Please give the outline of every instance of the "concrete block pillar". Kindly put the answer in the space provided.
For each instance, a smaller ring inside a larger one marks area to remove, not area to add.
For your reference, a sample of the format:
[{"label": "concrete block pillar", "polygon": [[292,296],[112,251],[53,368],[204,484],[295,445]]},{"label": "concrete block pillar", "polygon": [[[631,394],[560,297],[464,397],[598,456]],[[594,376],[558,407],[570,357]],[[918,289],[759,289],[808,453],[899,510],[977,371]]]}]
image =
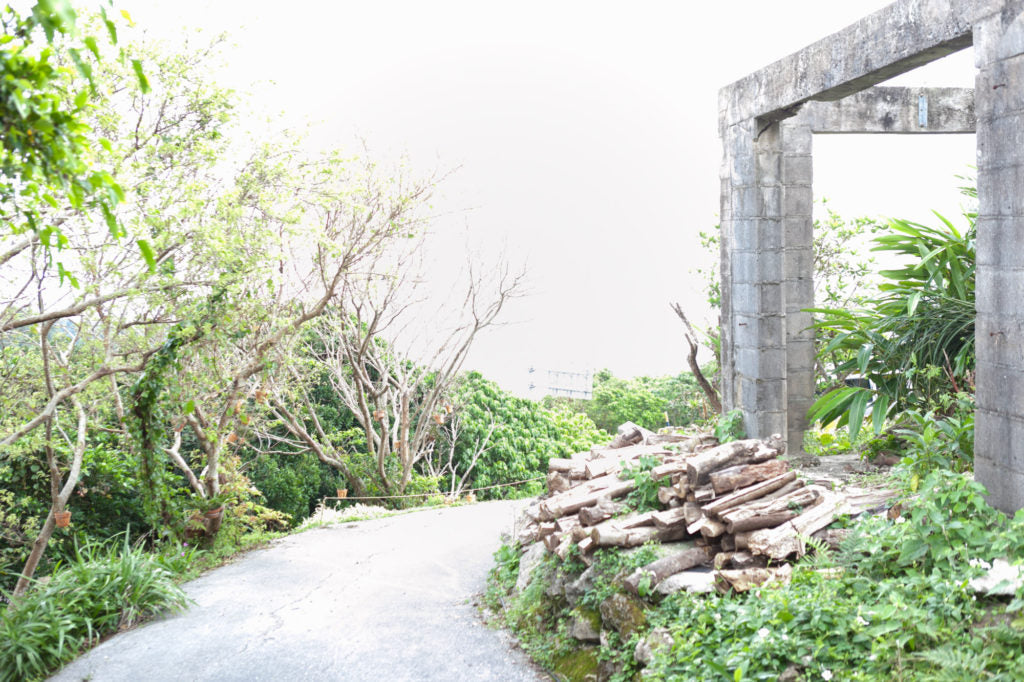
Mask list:
[{"label": "concrete block pillar", "polygon": [[723,265],[723,351],[723,402],[726,409],[743,409],[747,434],[756,438],[786,432],[786,378],[787,366],[783,288],[784,257],[782,220],[783,208],[782,171],[783,167],[782,128],[778,123],[759,127],[757,121],[751,120],[727,128],[725,132],[725,161],[723,165],[722,228]]},{"label": "concrete block pillar", "polygon": [[977,157],[979,198],[976,307],[977,394],[975,457],[975,478],[988,489],[992,505],[1009,513],[1024,507],[1024,304],[1024,167],[1024,1],[979,2],[979,14],[972,23],[978,72],[976,81]]},{"label": "concrete block pillar", "polygon": [[783,312],[785,317],[787,450],[791,457],[803,457],[803,436],[808,427],[807,412],[814,401],[815,379],[815,352],[812,314],[804,311],[814,306],[814,287],[812,156],[813,133],[804,113],[781,122],[782,142],[782,172],[781,176],[783,197],[782,230],[784,256],[783,265]]},{"label": "concrete block pillar", "polygon": [[801,456],[807,411],[814,398],[814,339],[810,314],[802,311],[813,306],[812,198],[812,130],[803,115],[769,125],[753,119],[723,129],[724,154],[722,178],[722,304],[723,404],[725,409],[742,408],[747,434],[755,438],[780,433],[787,437],[790,455]]}]

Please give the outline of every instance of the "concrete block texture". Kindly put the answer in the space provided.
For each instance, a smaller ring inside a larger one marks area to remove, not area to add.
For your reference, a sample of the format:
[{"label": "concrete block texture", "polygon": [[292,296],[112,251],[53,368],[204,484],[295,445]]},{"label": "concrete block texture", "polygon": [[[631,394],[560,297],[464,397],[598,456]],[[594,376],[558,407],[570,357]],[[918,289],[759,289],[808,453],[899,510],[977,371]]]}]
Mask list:
[{"label": "concrete block texture", "polygon": [[[979,456],[976,453],[974,465],[975,480],[984,485],[988,492],[987,500],[990,505],[1011,515],[1019,509],[1024,508],[1024,471],[1008,468],[999,461],[986,456]],[[976,428],[976,438],[985,432]]]},{"label": "concrete block texture", "polygon": [[980,432],[990,441],[1004,444],[1008,451],[1006,457],[994,457],[990,455],[984,455],[1002,467],[1024,473],[1024,448],[1015,448],[1011,444],[1024,442],[1024,418],[1017,416],[1009,416],[1001,411],[984,408],[979,406],[975,414],[976,432],[976,439]]},{"label": "concrete block texture", "polygon": [[[1024,269],[1004,269],[988,266],[979,266],[976,271],[976,309],[979,315],[985,315],[989,317],[1015,317],[1021,314],[1020,304],[1024,299]],[[979,347],[986,340],[980,339]]]},{"label": "concrete block texture", "polygon": [[976,61],[981,67],[976,83],[979,207],[976,306],[976,393],[975,478],[989,490],[991,504],[1008,512],[1024,507],[1024,346],[1021,333],[1024,329],[1024,268],[1015,252],[1020,251],[1018,238],[1024,230],[1024,16],[1021,11],[1024,2],[1004,2],[1000,10],[975,25]]},{"label": "concrete block texture", "polygon": [[982,68],[994,62],[1020,54],[1021,44],[1021,15],[1024,11],[1024,2],[1020,0],[973,0],[974,7],[970,17],[973,35],[972,40],[976,67]]},{"label": "concrete block texture", "polygon": [[1024,248],[1003,248],[1005,244],[1024,244],[1024,220],[1015,217],[979,216],[977,220],[977,250],[976,263],[979,268],[992,268],[1005,270],[1024,269]]},{"label": "concrete block texture", "polygon": [[[986,178],[984,184],[986,192],[1002,192],[1004,185],[999,183],[1014,180],[1010,178],[1003,179],[996,175],[1001,170],[1016,167],[1019,162],[1015,153],[1024,142],[1024,110],[1017,112],[1001,114],[979,121],[976,142],[978,167],[993,175]],[[1021,90],[1024,90],[1024,64],[1022,64]],[[978,177],[978,183],[982,186],[982,178]]]},{"label": "concrete block texture", "polygon": [[974,14],[973,0],[899,0],[865,17],[853,24],[724,88],[718,97],[724,125],[759,117],[768,121],[786,118],[795,114],[800,104],[812,99],[830,101],[839,99],[971,45],[972,37],[970,20]]}]

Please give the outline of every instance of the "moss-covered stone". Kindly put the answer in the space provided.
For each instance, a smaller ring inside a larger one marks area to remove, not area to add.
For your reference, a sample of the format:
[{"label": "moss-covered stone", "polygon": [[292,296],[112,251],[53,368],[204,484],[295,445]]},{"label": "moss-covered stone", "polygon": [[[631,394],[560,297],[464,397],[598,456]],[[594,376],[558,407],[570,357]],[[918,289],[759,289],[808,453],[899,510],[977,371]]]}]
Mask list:
[{"label": "moss-covered stone", "polygon": [[643,629],[646,624],[646,616],[644,610],[637,600],[625,594],[617,593],[602,602],[599,607],[601,617],[604,625],[617,631],[624,639]]},{"label": "moss-covered stone", "polygon": [[596,682],[599,663],[597,649],[592,647],[585,647],[556,658],[552,671],[562,678],[571,682]]},{"label": "moss-covered stone", "polygon": [[569,635],[574,638],[580,641],[593,642],[599,641],[601,629],[601,616],[597,610],[583,607],[579,607],[571,613],[573,618],[569,630]]}]

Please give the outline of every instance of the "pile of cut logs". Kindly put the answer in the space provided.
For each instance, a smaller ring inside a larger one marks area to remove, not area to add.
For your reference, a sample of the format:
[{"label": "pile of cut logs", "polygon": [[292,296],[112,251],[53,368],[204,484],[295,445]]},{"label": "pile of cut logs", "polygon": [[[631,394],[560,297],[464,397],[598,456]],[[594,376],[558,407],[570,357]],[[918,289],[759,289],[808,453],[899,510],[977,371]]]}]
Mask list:
[{"label": "pile of cut logs", "polygon": [[[610,445],[549,462],[548,496],[527,509],[517,534],[522,547],[537,541],[564,560],[574,544],[586,564],[599,547],[635,547],[651,541],[664,543],[692,539],[682,550],[641,569],[625,581],[633,591],[645,576],[652,586],[672,575],[705,564],[712,564],[722,580],[736,579],[735,589],[754,574],[767,575],[769,563],[804,554],[806,538],[830,525],[839,514],[854,510],[845,496],[821,485],[806,484],[781,456],[786,448],[780,436],[720,443],[711,435],[655,434],[627,422]],[[651,479],[670,483],[658,489],[660,510],[628,513],[621,499],[635,488],[635,481],[621,472],[644,456],[657,458],[658,462],[650,471]]]}]

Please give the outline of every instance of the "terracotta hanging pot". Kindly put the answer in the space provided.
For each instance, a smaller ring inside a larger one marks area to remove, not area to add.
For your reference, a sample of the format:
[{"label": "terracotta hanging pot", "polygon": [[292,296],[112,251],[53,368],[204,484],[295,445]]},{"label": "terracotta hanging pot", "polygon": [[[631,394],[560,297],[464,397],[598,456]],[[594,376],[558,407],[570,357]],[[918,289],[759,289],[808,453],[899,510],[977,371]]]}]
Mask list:
[{"label": "terracotta hanging pot", "polygon": [[445,413],[450,415],[453,411],[453,406],[450,404],[446,404],[444,410],[445,408]]},{"label": "terracotta hanging pot", "polygon": [[227,443],[232,444],[236,442],[237,442],[238,438],[237,434],[233,432],[228,435],[226,439]]},{"label": "terracotta hanging pot", "polygon": [[374,419],[378,421],[382,421],[383,420],[385,416],[385,412],[382,410],[378,410],[373,413]]},{"label": "terracotta hanging pot", "polygon": [[435,424],[441,425],[444,423],[444,419],[443,415],[439,414],[433,414],[433,420],[437,423]]},{"label": "terracotta hanging pot", "polygon": [[347,489],[343,488],[339,488],[335,491],[337,492],[337,497],[342,499],[347,498]]},{"label": "terracotta hanging pot", "polygon": [[207,535],[211,536],[217,533],[222,523],[224,507],[222,506],[209,510],[204,513],[206,532]]},{"label": "terracotta hanging pot", "polygon": [[65,528],[69,527],[71,520],[71,510],[63,510],[54,513],[56,527],[61,528]]}]

